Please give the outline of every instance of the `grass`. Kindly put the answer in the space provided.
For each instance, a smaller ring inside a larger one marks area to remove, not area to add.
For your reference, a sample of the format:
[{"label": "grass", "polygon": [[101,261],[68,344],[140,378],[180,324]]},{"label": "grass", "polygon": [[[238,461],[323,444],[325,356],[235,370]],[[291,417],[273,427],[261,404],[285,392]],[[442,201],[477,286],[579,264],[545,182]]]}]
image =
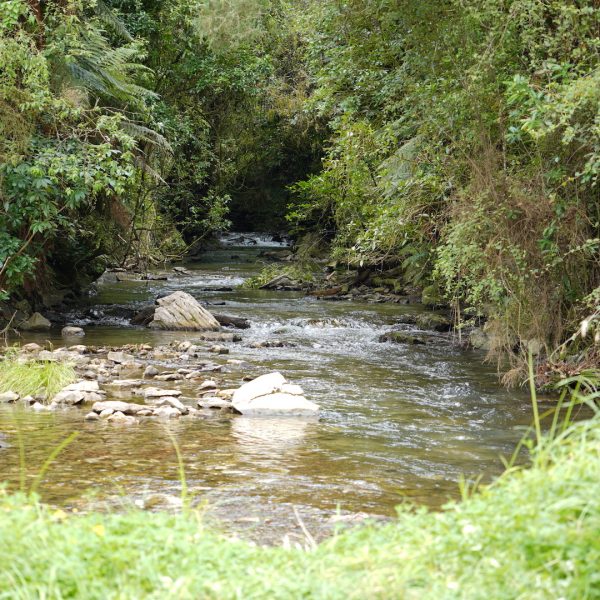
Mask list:
[{"label": "grass", "polygon": [[51,398],[64,387],[77,379],[73,367],[67,363],[46,361],[26,360],[13,353],[9,353],[0,360],[0,392],[14,391],[22,397],[28,396],[45,395],[46,398]]},{"label": "grass", "polygon": [[344,532],[310,550],[260,547],[207,530],[197,514],[189,510],[177,515],[136,511],[120,514],[65,515],[23,495],[0,494],[0,598],[20,599],[39,598],[127,599],[132,598],[327,598],[470,598],[571,598],[600,598],[600,416],[560,431],[553,440],[545,439],[535,452],[529,469],[512,468],[492,485],[438,513],[406,507],[400,509],[398,521],[387,525],[372,525]]}]

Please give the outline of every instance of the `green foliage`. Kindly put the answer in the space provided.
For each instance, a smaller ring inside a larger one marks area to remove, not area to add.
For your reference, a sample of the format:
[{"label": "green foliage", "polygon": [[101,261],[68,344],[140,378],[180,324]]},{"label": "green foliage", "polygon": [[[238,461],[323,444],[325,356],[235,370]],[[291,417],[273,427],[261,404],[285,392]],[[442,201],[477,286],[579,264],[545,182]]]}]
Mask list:
[{"label": "green foliage", "polygon": [[0,78],[0,111],[3,115],[0,142],[0,199],[3,209],[0,213],[0,287],[5,295],[33,274],[41,260],[46,264],[53,259],[52,247],[56,238],[67,239],[77,236],[80,218],[101,204],[125,196],[138,172],[139,147],[134,135],[129,134],[130,118],[115,108],[141,111],[148,94],[144,88],[134,83],[135,74],[141,69],[139,48],[134,45],[112,45],[101,27],[101,21],[92,10],[95,5],[89,5],[85,11],[79,2],[70,2],[68,8],[56,3],[48,3],[43,22],[34,19],[33,9],[24,2],[13,3],[13,13],[28,17],[5,19],[0,34],[0,59],[5,67]]},{"label": "green foliage", "polygon": [[31,360],[25,360],[16,355],[9,353],[0,360],[0,392],[12,391],[18,393],[21,397],[43,395],[49,400],[60,390],[77,379],[72,365],[66,363]]},{"label": "green foliage", "polygon": [[499,3],[492,0],[432,2],[314,2],[297,14],[296,26],[306,40],[306,60],[314,88],[306,107],[328,124],[332,131],[322,171],[295,185],[289,217],[297,231],[318,229],[331,239],[334,255],[353,264],[402,263],[409,281],[425,284],[434,276],[449,301],[462,312],[489,317],[500,341],[495,351],[510,351],[516,342],[537,338],[557,346],[583,315],[583,300],[599,283],[597,235],[600,227],[598,180],[600,149],[598,129],[600,44],[597,29],[600,9],[585,2],[522,0]]}]

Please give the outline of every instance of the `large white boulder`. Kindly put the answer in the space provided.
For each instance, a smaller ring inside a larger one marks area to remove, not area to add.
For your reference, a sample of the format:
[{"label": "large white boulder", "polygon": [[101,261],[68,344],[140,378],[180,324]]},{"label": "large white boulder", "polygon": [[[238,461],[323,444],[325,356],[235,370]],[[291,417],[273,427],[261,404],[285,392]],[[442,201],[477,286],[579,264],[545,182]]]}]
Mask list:
[{"label": "large white boulder", "polygon": [[317,415],[320,407],[304,397],[302,388],[297,385],[289,384],[280,372],[273,372],[259,377],[243,385],[234,392],[232,399],[233,406],[240,414],[253,416],[268,415],[307,416]]},{"label": "large white boulder", "polygon": [[177,291],[165,297],[161,298],[157,301],[159,305],[155,311],[153,320],[149,323],[149,327],[157,329],[170,330],[217,331],[220,327],[218,321],[214,318],[212,314],[200,305],[197,300],[187,293],[182,291]]}]

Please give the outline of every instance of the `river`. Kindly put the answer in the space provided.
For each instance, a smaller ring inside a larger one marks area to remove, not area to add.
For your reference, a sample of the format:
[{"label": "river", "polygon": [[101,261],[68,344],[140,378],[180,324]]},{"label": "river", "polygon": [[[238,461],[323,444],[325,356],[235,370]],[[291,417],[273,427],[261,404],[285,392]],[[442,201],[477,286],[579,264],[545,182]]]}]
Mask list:
[{"label": "river", "polygon": [[[193,274],[164,281],[128,281],[105,284],[70,316],[72,322],[86,327],[85,344],[164,343],[177,339],[194,341],[194,333],[157,332],[132,326],[119,315],[119,307],[141,307],[160,293],[181,289],[214,306],[213,311],[250,319],[252,328],[240,332],[243,341],[229,344],[230,354],[219,358],[247,360],[249,368],[216,375],[225,388],[240,386],[242,374],[255,376],[275,369],[304,388],[307,397],[322,406],[320,420],[250,418],[213,412],[204,419],[164,421],[147,420],[128,428],[104,422],[85,422],[80,410],[37,414],[30,410],[0,405],[0,430],[8,433],[11,448],[0,451],[0,472],[14,489],[20,477],[17,430],[22,433],[28,476],[30,481],[53,448],[75,430],[81,434],[54,462],[40,489],[43,500],[66,509],[119,508],[133,505],[158,508],[176,507],[180,486],[171,434],[183,453],[187,482],[196,504],[204,506],[208,517],[228,531],[276,542],[286,535],[301,537],[302,526],[320,536],[338,519],[353,519],[357,513],[389,518],[398,504],[408,501],[437,508],[458,495],[459,477],[491,479],[502,471],[501,456],[509,456],[530,420],[530,405],[526,396],[500,388],[494,367],[482,364],[483,354],[457,348],[441,333],[433,344],[418,347],[378,342],[378,336],[395,324],[402,315],[423,310],[422,306],[317,300],[300,293],[242,289],[238,285],[259,270],[261,245],[227,246],[185,265]],[[27,334],[22,341],[62,343],[59,330],[46,334]],[[251,348],[253,341],[282,340],[286,347]],[[262,244],[278,246],[264,237]]]}]

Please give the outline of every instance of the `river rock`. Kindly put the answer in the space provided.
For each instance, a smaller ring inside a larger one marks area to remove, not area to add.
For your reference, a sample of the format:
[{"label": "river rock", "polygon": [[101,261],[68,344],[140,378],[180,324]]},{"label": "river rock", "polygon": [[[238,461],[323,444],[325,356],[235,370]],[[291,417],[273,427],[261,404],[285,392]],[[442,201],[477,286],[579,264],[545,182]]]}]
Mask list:
[{"label": "river rock", "polygon": [[9,403],[16,402],[20,397],[21,396],[17,393],[12,391],[6,391],[8,392],[0,393],[0,403]]},{"label": "river rock", "polygon": [[166,373],[164,374],[155,376],[155,380],[160,381],[179,381],[184,379],[184,375],[183,375],[179,373]]},{"label": "river rock", "polygon": [[378,338],[378,342],[390,342],[400,344],[422,345],[426,342],[420,338],[403,331],[391,331],[383,334]]},{"label": "river rock", "polygon": [[80,391],[72,390],[62,390],[55,395],[52,399],[50,406],[53,408],[60,406],[73,406],[79,404],[83,402],[85,398],[85,393]]},{"label": "river rock", "polygon": [[123,352],[113,351],[109,351],[107,355],[108,360],[118,364],[126,363],[134,361],[134,356],[130,354]]},{"label": "river rock", "polygon": [[81,345],[73,345],[69,347],[69,351],[76,352],[79,354],[85,354],[88,350],[87,346],[83,345],[79,344]]},{"label": "river rock", "polygon": [[415,323],[419,328],[433,330],[440,332],[445,332],[450,330],[452,326],[451,320],[442,315],[434,313],[424,313],[417,315]]},{"label": "river rock", "polygon": [[154,404],[158,407],[165,406],[170,406],[178,410],[182,414],[187,414],[188,409],[181,401],[174,397],[169,396],[163,397],[158,399]]},{"label": "river rock", "polygon": [[42,350],[42,348],[39,344],[35,343],[29,343],[24,345],[21,347],[21,351],[29,353],[38,352]]},{"label": "river rock", "polygon": [[143,376],[146,378],[150,378],[154,377],[160,373],[158,369],[154,366],[152,365],[148,365],[144,371]]},{"label": "river rock", "polygon": [[85,332],[82,327],[70,326],[65,326],[61,331],[62,337],[85,336]]},{"label": "river rock", "polygon": [[109,383],[104,386],[107,391],[114,397],[119,398],[127,398],[133,396],[135,392],[139,385],[139,380],[133,380],[125,379],[123,380],[116,380]]},{"label": "river rock", "polygon": [[155,311],[153,320],[149,324],[150,328],[169,330],[217,331],[220,326],[216,319],[189,294],[182,291],[178,291],[157,300],[158,306]]},{"label": "river rock", "polygon": [[63,389],[66,390],[75,391],[90,392],[99,392],[99,386],[97,381],[83,380],[78,382],[70,384]]},{"label": "river rock", "polygon": [[227,354],[229,353],[229,349],[223,346],[217,345],[215,345],[210,347],[208,351],[212,353],[219,354]]},{"label": "river rock", "polygon": [[99,420],[100,418],[99,414],[96,414],[98,413],[92,411],[92,412],[87,413],[85,417],[83,418],[87,421],[92,421]]},{"label": "river rock", "polygon": [[182,391],[173,389],[151,388],[147,388],[143,391],[143,395],[146,400],[150,400],[154,398],[159,398],[168,396],[177,397],[182,396]]},{"label": "river rock", "polygon": [[248,329],[251,325],[249,320],[242,318],[225,315],[214,314],[214,316],[221,326],[227,327],[231,327],[241,329]]},{"label": "river rock", "polygon": [[298,386],[289,384],[282,374],[277,371],[257,378],[241,386],[233,395],[232,402],[233,408],[242,414],[255,416],[262,415],[314,416],[318,414],[319,406],[304,397],[302,389]]},{"label": "river rock", "polygon": [[108,401],[102,401],[94,403],[92,407],[92,411],[100,414],[107,410],[110,410],[114,412],[120,412],[124,414],[134,415],[149,408],[145,405],[131,403],[115,400],[110,400]]},{"label": "river rock", "polygon": [[200,384],[197,389],[200,391],[213,390],[217,388],[217,383],[213,380],[206,380]]},{"label": "river rock", "polygon": [[221,398],[213,397],[205,398],[198,400],[197,404],[200,408],[207,409],[223,409],[232,408],[233,406],[232,402]]},{"label": "river rock", "polygon": [[492,346],[492,340],[491,336],[484,331],[483,328],[478,327],[473,329],[470,333],[469,338],[469,343],[473,348],[482,350],[489,351]]},{"label": "river rock", "polygon": [[56,395],[52,399],[51,405],[74,405],[83,402],[95,402],[104,399],[105,392],[100,390],[97,381],[89,380],[83,380],[69,385],[64,388]]},{"label": "river rock", "polygon": [[134,417],[126,415],[118,411],[108,416],[107,421],[112,422],[129,425],[137,424],[137,420]]},{"label": "river rock", "polygon": [[19,329],[26,331],[45,331],[49,330],[51,326],[51,322],[38,312],[35,312],[25,321],[20,324]]},{"label": "river rock", "polygon": [[181,417],[181,412],[177,409],[173,407],[168,405],[164,405],[156,409],[154,413],[157,417],[165,419],[176,418]]}]

